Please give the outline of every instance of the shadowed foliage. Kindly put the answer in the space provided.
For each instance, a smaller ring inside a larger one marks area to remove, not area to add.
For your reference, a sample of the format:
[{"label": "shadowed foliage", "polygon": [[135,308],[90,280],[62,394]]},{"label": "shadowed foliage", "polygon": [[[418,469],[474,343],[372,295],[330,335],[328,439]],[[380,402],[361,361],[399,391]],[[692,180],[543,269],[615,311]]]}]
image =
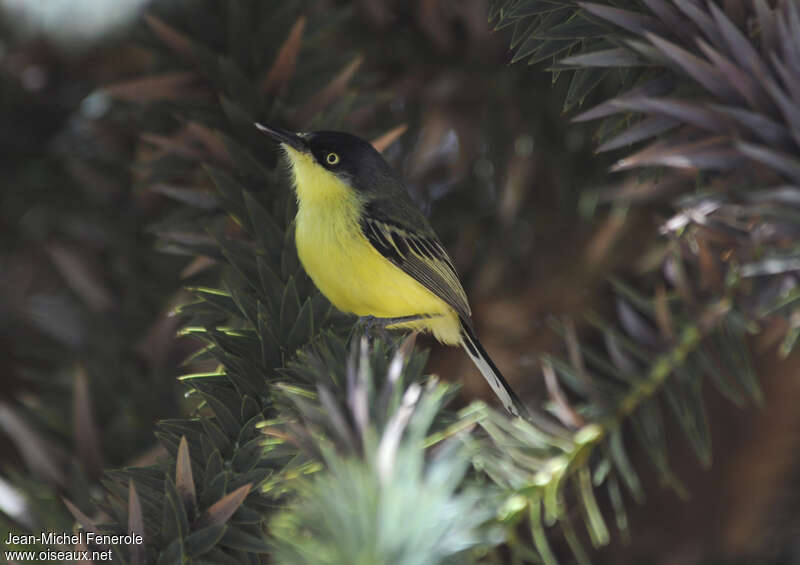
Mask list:
[{"label": "shadowed foliage", "polygon": [[[681,475],[687,465],[675,437],[682,437],[695,466],[721,474],[710,397],[739,407],[771,407],[759,360],[766,356],[792,359],[800,331],[797,282],[800,184],[800,9],[791,1],[630,0],[592,3],[563,0],[428,1],[282,2],[193,0],[155,3],[100,62],[82,64],[93,73],[30,96],[36,77],[26,59],[48,61],[56,55],[27,46],[3,62],[2,166],[19,190],[3,193],[0,222],[11,228],[0,255],[0,338],[11,373],[0,399],[0,425],[14,447],[3,475],[29,501],[22,519],[2,511],[0,523],[6,531],[70,530],[143,535],[144,544],[112,546],[116,562],[142,563],[624,563],[618,540],[634,546],[659,483],[683,498],[695,494]],[[253,122],[300,130],[348,130],[368,139],[400,173],[461,271],[480,333],[533,413],[530,422],[511,419],[480,401],[463,352],[424,350],[423,336],[370,335],[317,291],[299,263],[293,237],[294,198],[279,153]],[[760,561],[778,563],[792,552],[791,519],[753,550]],[[710,547],[695,561],[738,562]],[[35,111],[46,117],[25,130],[19,116]],[[742,491],[770,481],[739,478]],[[646,554],[670,556],[669,549],[648,545]],[[185,399],[175,395],[174,374]]]}]

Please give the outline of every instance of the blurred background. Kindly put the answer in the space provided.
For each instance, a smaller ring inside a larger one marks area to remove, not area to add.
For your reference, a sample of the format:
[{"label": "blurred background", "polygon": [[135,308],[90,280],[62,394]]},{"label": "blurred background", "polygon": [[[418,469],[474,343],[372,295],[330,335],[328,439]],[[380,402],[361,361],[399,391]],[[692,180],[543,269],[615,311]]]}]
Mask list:
[{"label": "blurred background", "polygon": [[[156,245],[160,222],[177,212],[175,201],[141,180],[144,161],[188,149],[174,144],[145,103],[168,104],[172,98],[206,101],[214,97],[190,75],[168,74],[150,48],[155,43],[141,17],[145,10],[183,16],[196,35],[206,33],[211,44],[220,32],[213,20],[203,18],[204,2],[124,0],[0,0],[0,406],[0,536],[19,529],[69,531],[74,521],[61,502],[61,495],[85,506],[100,487],[104,469],[156,461],[161,452],[154,437],[154,421],[190,414],[193,406],[175,378],[194,345],[176,335],[178,320],[169,313],[182,300],[181,289],[202,267],[193,258],[167,254]],[[601,283],[608,274],[625,274],[640,260],[664,215],[657,209],[598,209],[586,194],[619,180],[607,173],[615,155],[594,155],[593,127],[571,122],[562,110],[568,84],[537,67],[510,63],[511,29],[491,30],[485,0],[360,0],[308,2],[314,14],[330,16],[330,27],[322,37],[352,70],[344,80],[354,92],[367,92],[375,101],[343,114],[342,127],[372,140],[395,131],[384,154],[408,181],[408,187],[454,258],[471,301],[477,330],[486,348],[525,400],[544,398],[534,354],[561,343],[547,321],[609,306]],[[676,445],[675,468],[688,487],[688,501],[649,483],[647,504],[631,508],[631,540],[615,539],[596,556],[596,563],[800,563],[800,542],[771,546],[778,532],[795,531],[800,523],[800,418],[795,404],[800,395],[800,367],[796,356],[779,363],[769,354],[760,363],[766,408],[739,410],[710,388],[707,395],[716,458],[710,471],[701,470],[685,445]],[[446,379],[461,379],[463,400],[492,395],[463,352],[425,342],[433,350],[428,369]],[[296,123],[313,123],[314,100],[294,113]],[[308,71],[309,89],[322,90]]]}]

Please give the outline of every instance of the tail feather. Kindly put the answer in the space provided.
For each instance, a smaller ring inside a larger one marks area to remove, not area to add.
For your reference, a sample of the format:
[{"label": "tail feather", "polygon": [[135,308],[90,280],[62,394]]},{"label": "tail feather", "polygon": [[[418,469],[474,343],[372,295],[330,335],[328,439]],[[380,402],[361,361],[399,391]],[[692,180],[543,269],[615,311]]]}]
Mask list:
[{"label": "tail feather", "polygon": [[494,392],[499,398],[507,411],[514,416],[527,418],[529,413],[480,343],[467,322],[461,321],[462,346],[480,371]]}]

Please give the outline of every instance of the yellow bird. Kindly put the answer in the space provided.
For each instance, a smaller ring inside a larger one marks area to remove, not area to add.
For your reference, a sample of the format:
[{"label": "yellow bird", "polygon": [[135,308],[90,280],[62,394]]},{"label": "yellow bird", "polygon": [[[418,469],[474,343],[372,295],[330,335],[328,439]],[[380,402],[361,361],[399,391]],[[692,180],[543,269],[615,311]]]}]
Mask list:
[{"label": "yellow bird", "polygon": [[470,307],[453,263],[426,219],[413,203],[402,181],[370,143],[348,133],[328,131],[297,133],[256,124],[259,129],[281,144],[290,165],[298,204],[295,238],[299,258],[310,278],[336,308],[386,326],[431,332],[443,344],[462,345],[508,411],[515,416],[527,416],[527,411],[477,339],[472,328]]}]

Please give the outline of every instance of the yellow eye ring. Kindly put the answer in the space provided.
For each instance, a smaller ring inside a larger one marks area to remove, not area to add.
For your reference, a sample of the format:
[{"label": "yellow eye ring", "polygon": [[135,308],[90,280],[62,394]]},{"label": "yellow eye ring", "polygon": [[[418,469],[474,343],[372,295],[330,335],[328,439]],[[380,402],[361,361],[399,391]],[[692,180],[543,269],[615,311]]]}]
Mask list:
[{"label": "yellow eye ring", "polygon": [[327,164],[331,165],[335,165],[339,163],[340,159],[338,154],[332,152],[327,154],[326,159]]}]

